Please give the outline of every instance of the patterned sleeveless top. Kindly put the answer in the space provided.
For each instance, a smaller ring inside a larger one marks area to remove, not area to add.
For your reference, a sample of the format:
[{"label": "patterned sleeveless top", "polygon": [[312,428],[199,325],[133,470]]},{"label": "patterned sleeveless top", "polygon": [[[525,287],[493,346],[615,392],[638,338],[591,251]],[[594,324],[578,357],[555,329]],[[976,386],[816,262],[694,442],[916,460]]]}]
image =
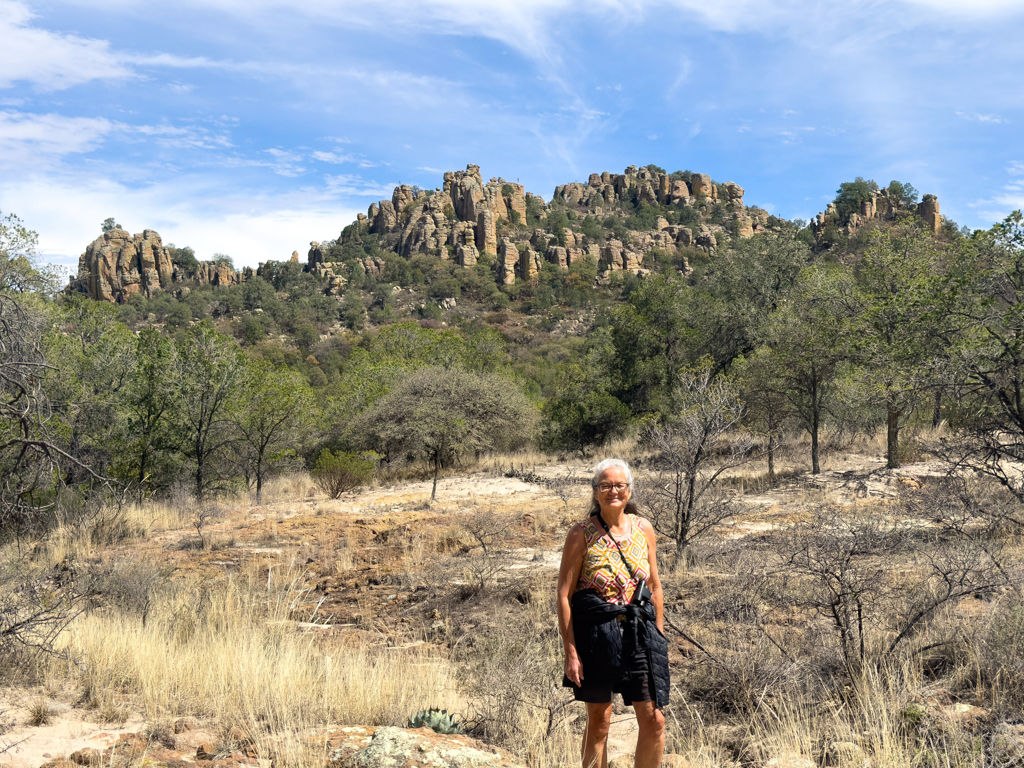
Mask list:
[{"label": "patterned sleeveless top", "polygon": [[648,544],[637,515],[629,514],[631,530],[629,537],[618,542],[623,554],[633,570],[636,580],[632,580],[615,544],[595,516],[590,517],[583,525],[587,549],[584,558],[579,578],[574,591],[594,589],[599,596],[607,602],[622,605],[628,604],[632,597],[639,579],[649,577]]}]

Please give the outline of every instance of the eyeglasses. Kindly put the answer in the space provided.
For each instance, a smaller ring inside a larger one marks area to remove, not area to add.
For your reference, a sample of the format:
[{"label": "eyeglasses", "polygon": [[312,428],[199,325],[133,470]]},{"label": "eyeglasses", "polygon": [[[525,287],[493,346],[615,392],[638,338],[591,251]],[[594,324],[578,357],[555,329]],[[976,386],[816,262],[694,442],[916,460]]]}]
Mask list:
[{"label": "eyeglasses", "polygon": [[629,487],[628,484],[621,483],[613,484],[602,483],[597,486],[599,492],[604,493],[612,492],[613,491],[619,493],[624,491]]}]

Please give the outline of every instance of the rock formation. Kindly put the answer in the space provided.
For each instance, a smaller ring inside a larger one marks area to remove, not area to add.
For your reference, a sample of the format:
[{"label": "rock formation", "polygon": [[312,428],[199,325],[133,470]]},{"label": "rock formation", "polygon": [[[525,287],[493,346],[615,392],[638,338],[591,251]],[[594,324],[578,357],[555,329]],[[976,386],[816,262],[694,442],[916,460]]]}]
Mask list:
[{"label": "rock formation", "polygon": [[888,189],[874,190],[872,198],[861,202],[860,211],[851,214],[844,222],[834,204],[830,202],[825,211],[817,214],[810,224],[816,236],[820,237],[828,226],[834,225],[848,235],[852,235],[862,226],[872,220],[891,221],[901,214],[916,213],[933,232],[939,232],[942,222],[938,198],[934,194],[923,195],[921,202],[913,206],[905,206],[901,200],[890,194]]},{"label": "rock formation", "polygon": [[[524,229],[529,205],[548,213],[552,207],[522,187],[495,177],[485,183],[478,165],[468,164],[465,170],[444,173],[442,188],[414,193],[409,185],[396,186],[391,199],[371,204],[365,216],[359,215],[356,224],[379,238],[378,246],[407,258],[417,254],[430,254],[469,268],[485,256],[494,258],[497,278],[503,284],[536,278],[544,260],[565,270],[581,258],[594,258],[605,272],[624,270],[642,273],[644,256],[654,249],[673,251],[687,247],[704,249],[708,254],[716,252],[720,232],[748,237],[767,228],[768,213],[743,205],[744,188],[731,181],[719,186],[706,174],[669,174],[646,167],[629,166],[622,174],[590,173],[587,182],[556,186],[553,198],[577,213],[577,221],[587,214],[627,216],[620,204],[634,200],[655,204],[696,208],[702,224],[686,226],[671,225],[666,217],[658,217],[653,231],[631,232],[627,241],[591,241],[583,232],[563,227],[558,235],[537,227],[526,234]],[[717,204],[726,206],[726,223],[711,226],[703,223]],[[311,257],[308,269],[323,271]],[[341,274],[341,265],[334,265],[334,275]]]},{"label": "rock formation", "polygon": [[193,272],[175,263],[170,250],[164,246],[159,233],[148,229],[133,236],[123,229],[115,228],[97,238],[80,257],[77,275],[71,280],[65,292],[84,294],[95,300],[124,303],[134,294],[140,293],[150,298],[159,291],[171,289],[175,286],[200,285],[224,286],[239,283],[252,273],[251,269],[239,272],[226,265],[213,262],[198,262]]}]

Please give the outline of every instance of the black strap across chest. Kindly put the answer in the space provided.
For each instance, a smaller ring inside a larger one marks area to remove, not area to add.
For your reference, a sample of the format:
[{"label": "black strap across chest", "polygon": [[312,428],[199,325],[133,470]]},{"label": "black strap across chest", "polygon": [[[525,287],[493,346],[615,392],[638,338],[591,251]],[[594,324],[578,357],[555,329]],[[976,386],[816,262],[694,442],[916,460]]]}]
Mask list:
[{"label": "black strap across chest", "polygon": [[[601,525],[615,545],[626,568],[629,574],[631,579],[636,580],[635,572],[625,557],[620,545],[613,535],[612,535],[608,526],[599,511],[596,515]],[[633,524],[631,521],[631,527]]]}]

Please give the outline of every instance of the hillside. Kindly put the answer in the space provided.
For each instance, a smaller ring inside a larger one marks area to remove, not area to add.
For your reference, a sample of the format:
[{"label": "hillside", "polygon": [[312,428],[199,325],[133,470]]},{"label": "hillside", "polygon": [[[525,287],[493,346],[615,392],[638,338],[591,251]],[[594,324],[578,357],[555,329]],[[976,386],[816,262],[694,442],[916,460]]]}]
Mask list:
[{"label": "hillside", "polygon": [[[395,188],[391,199],[376,202],[333,242],[311,242],[305,269],[324,280],[326,293],[339,296],[352,281],[353,270],[377,276],[387,273],[386,253],[409,260],[421,255],[470,269],[483,261],[499,287],[537,279],[546,263],[563,270],[589,259],[603,279],[620,270],[641,274],[672,267],[689,274],[688,254],[711,256],[738,239],[792,225],[755,206],[744,205],[744,189],[734,182],[716,183],[707,174],[679,171],[670,174],[657,166],[629,167],[621,174],[593,173],[586,184],[575,182],[555,187],[551,202],[499,177],[484,183],[478,166],[469,164],[465,171],[445,172],[443,186],[431,191],[404,185]],[[180,296],[184,287],[234,285],[277,269],[275,262],[237,271],[224,263],[197,262],[189,249],[164,246],[158,233],[148,230],[134,236],[115,227],[88,246],[66,291],[99,300],[126,303],[135,295],[150,297],[168,289]],[[866,199],[857,200],[856,211],[842,215],[834,203],[812,221],[805,239],[818,243],[830,227],[849,235],[870,221],[891,221],[907,210],[915,210],[935,233],[942,225],[937,198],[930,194],[917,206],[876,188]]]}]

